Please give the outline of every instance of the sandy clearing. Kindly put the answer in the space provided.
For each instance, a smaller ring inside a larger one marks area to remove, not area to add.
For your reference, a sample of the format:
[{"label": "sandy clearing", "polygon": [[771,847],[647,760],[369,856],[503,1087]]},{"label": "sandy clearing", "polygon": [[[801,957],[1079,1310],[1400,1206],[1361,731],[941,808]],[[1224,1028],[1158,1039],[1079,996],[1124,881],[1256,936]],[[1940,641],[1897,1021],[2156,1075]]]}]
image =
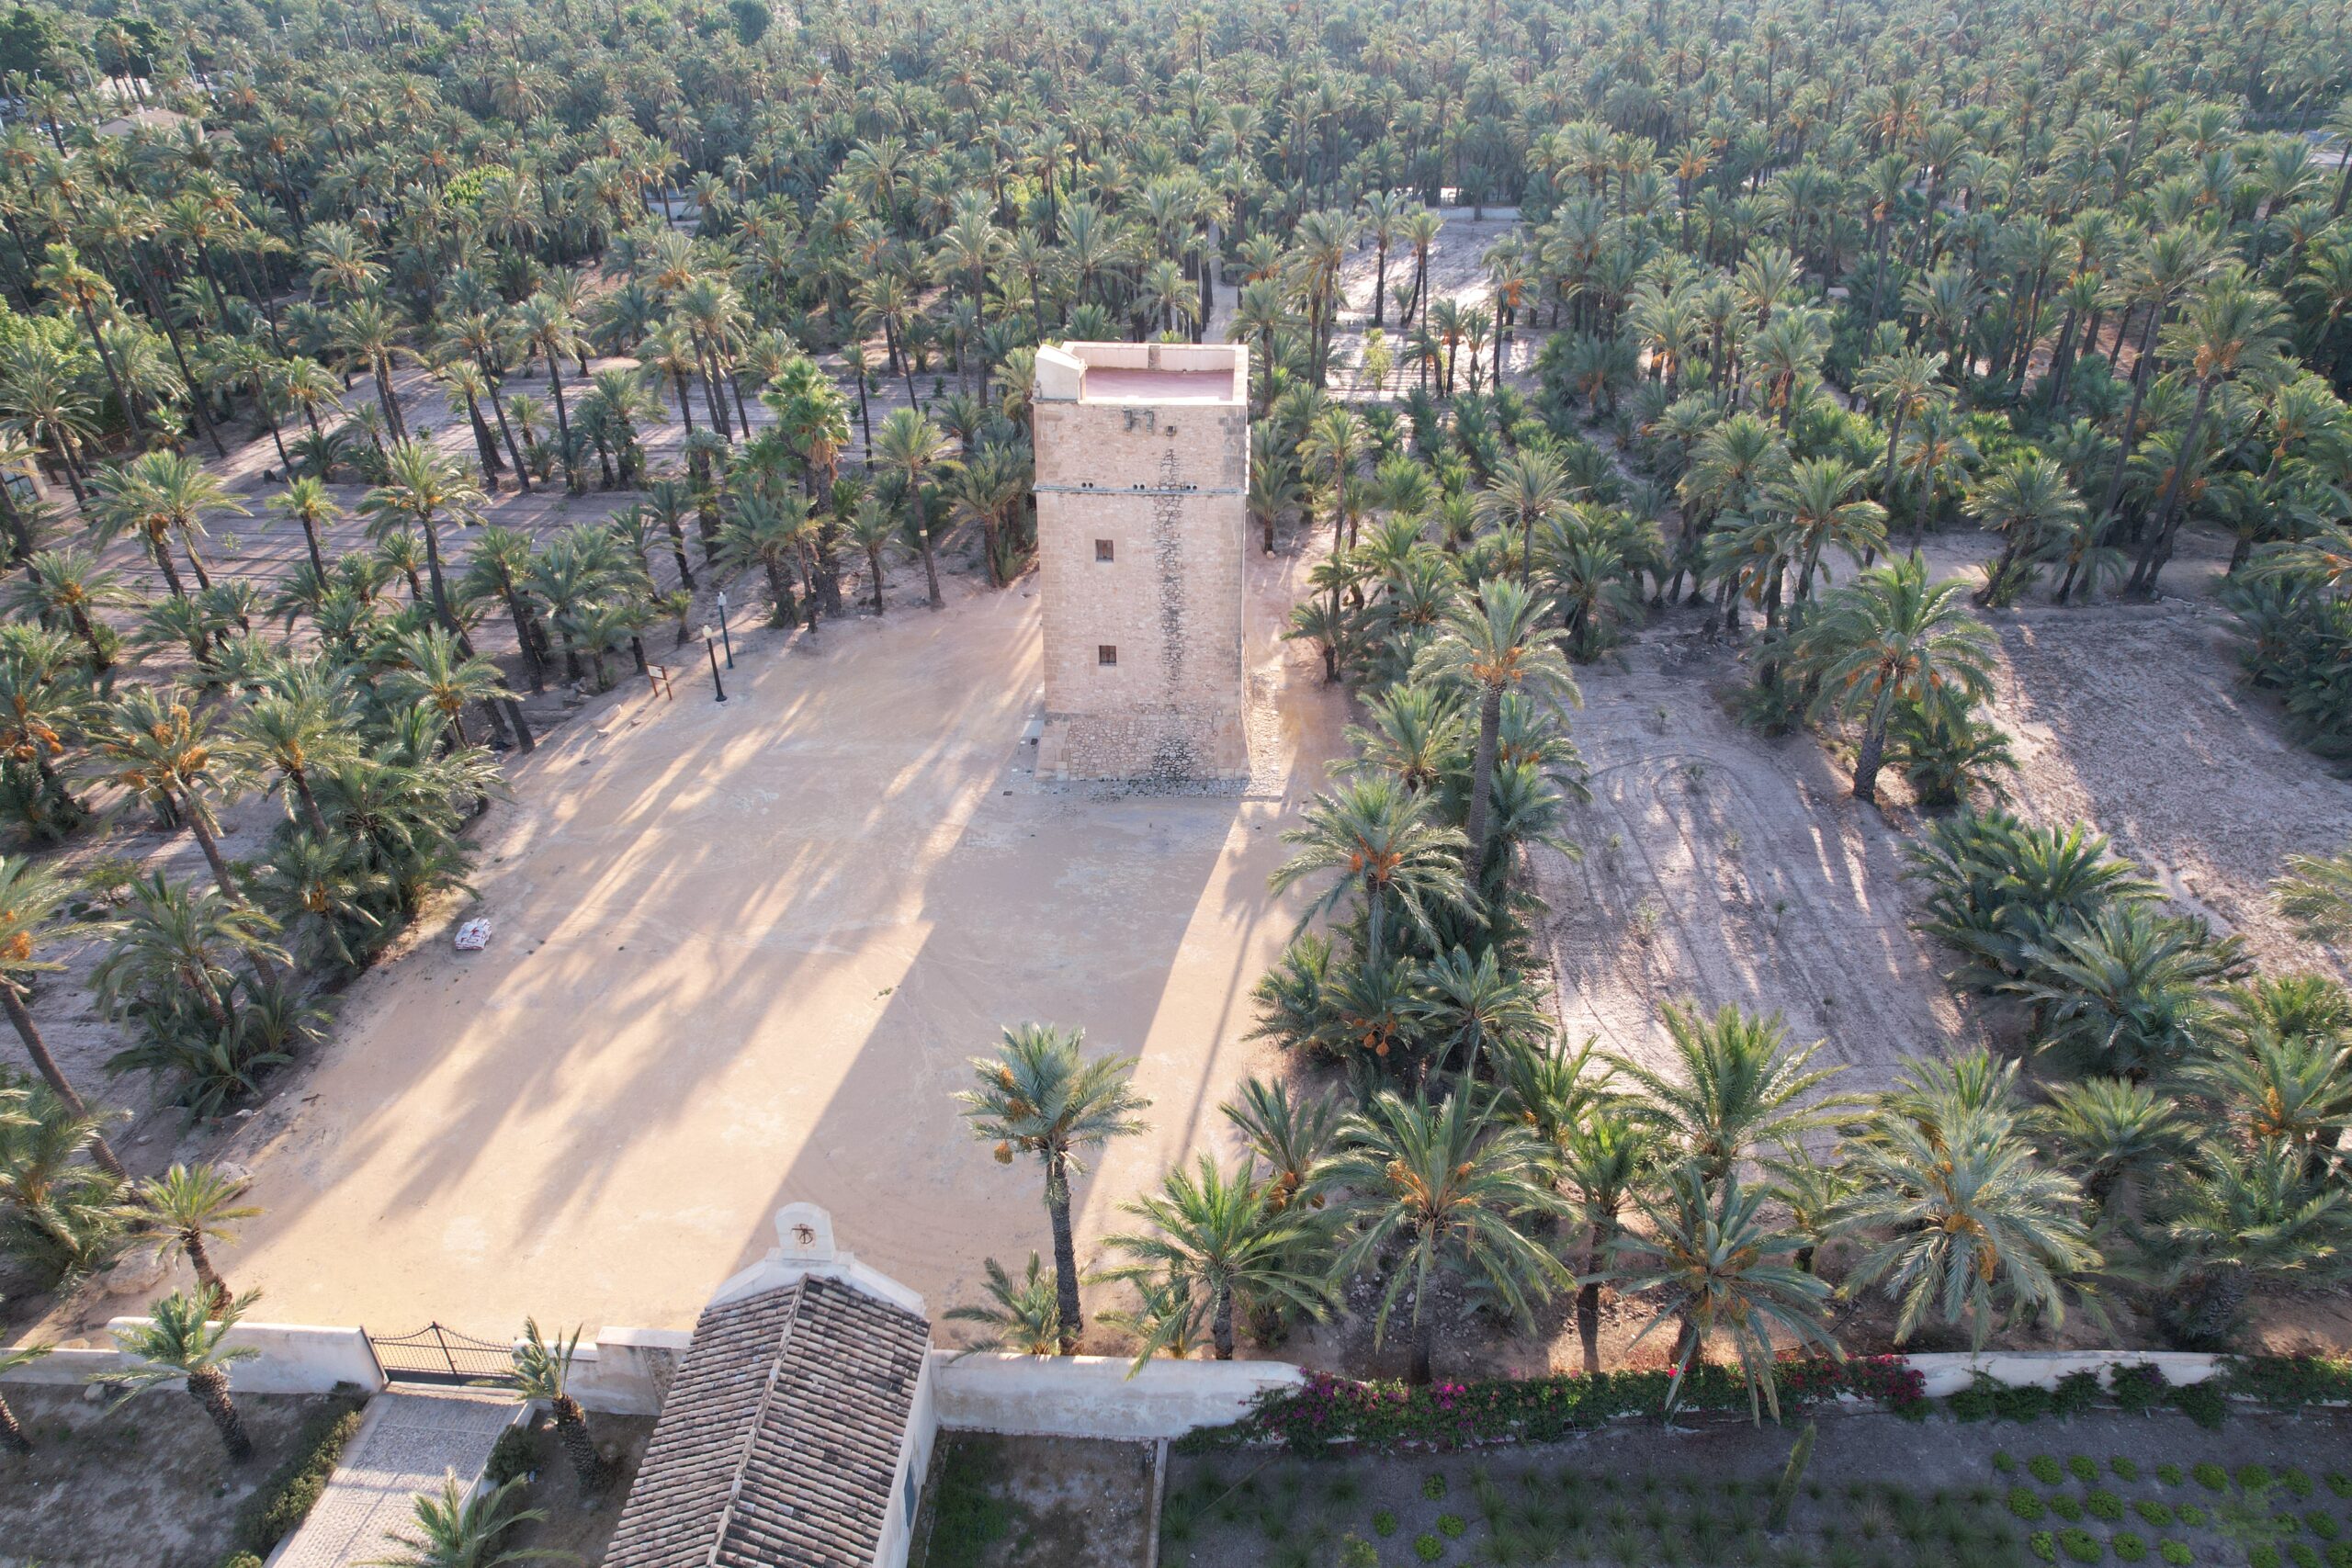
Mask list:
[{"label": "sandy clearing", "polygon": [[1153,796],[1039,787],[1021,769],[1038,682],[1038,604],[1023,592],[962,594],[947,612],[828,626],[817,651],[763,639],[740,665],[724,708],[695,686],[673,705],[624,704],[597,727],[573,726],[516,773],[519,797],[476,878],[499,935],[488,953],[461,958],[436,942],[359,982],[321,1065],[279,1092],[228,1152],[255,1168],[256,1221],[234,1257],[238,1285],[263,1287],[275,1317],[405,1329],[430,1317],[501,1333],[529,1313],[594,1325],[685,1325],[719,1279],[771,1245],[768,1216],[784,1201],[810,1198],[835,1211],[843,1244],[944,1306],[971,1298],[986,1255],[1012,1264],[1048,1243],[1034,1171],[1000,1169],[956,1125],[949,1097],[1000,1021],[1035,1017],[1087,1026],[1095,1046],[1141,1051],[1138,1087],[1155,1101],[1150,1134],[1122,1145],[1080,1190],[1082,1246],[1115,1218],[1115,1203],[1210,1140],[1216,1104],[1269,1053],[1248,1043],[1248,990],[1293,930],[1295,908],[1266,893],[1283,828],[1318,783],[1340,726],[1340,700],[1316,684],[1311,657],[1272,639],[1307,563],[1287,557],[1258,565],[1251,617],[1261,776],[1246,795]]},{"label": "sandy clearing", "polygon": [[[1823,1056],[1857,1068],[1847,1088],[1881,1088],[1899,1055],[1983,1039],[1981,1024],[1940,980],[1952,958],[1906,927],[1917,901],[1900,875],[1899,845],[1917,823],[1899,804],[1884,815],[1854,807],[1841,768],[1815,739],[1765,739],[1739,727],[1720,697],[1745,677],[1726,642],[1706,637],[1694,612],[1677,610],[1626,646],[1618,663],[1578,671],[1587,703],[1571,726],[1592,773],[1593,802],[1570,813],[1568,835],[1585,849],[1579,863],[1543,851],[1537,861],[1566,1032],[1648,1061],[1662,1059],[1657,1004],[1669,998],[1782,1011],[1798,1039],[1826,1039]],[[2352,788],[2286,736],[2274,703],[2242,681],[2232,618],[2210,596],[2226,545],[2200,539],[2183,551],[2178,596],[2148,606],[2111,602],[2062,609],[2041,603],[1985,616],[2000,641],[1993,717],[2009,736],[2020,767],[2009,781],[2012,808],[2038,822],[2091,822],[2150,873],[2177,906],[2242,935],[2265,968],[2352,973],[2342,951],[2301,940],[2271,908],[2268,890],[2290,853],[2328,852],[2352,840]],[[1946,536],[1929,554],[1939,577],[1966,571],[1979,542]]]},{"label": "sandy clearing", "polygon": [[1590,771],[1591,803],[1571,810],[1566,833],[1584,849],[1578,861],[1538,851],[1538,882],[1552,908],[1546,925],[1566,1035],[1655,1066],[1667,1060],[1658,1004],[1669,1000],[1781,1013],[1798,1041],[1825,1040],[1817,1063],[1851,1067],[1841,1089],[1883,1088],[1900,1055],[1937,1051],[1973,1031],[1939,980],[1938,954],[1908,925],[1908,892],[1900,878],[1899,830],[1853,803],[1828,756],[1808,737],[1767,740],[1737,726],[1714,694],[1737,676],[1728,647],[1698,630],[1702,613],[1679,610],[1623,651],[1623,669],[1591,666],[1577,671],[1586,703],[1571,728]]},{"label": "sandy clearing", "polygon": [[2004,655],[1993,716],[2010,737],[2019,764],[2011,804],[2023,816],[2044,822],[2089,821],[2109,835],[2117,852],[2140,863],[2177,905],[2242,936],[2264,967],[2294,972],[2317,968],[2352,977],[2344,952],[2299,938],[2270,904],[2269,886],[2291,852],[2332,852],[2352,840],[2352,787],[2288,738],[2273,700],[2245,686],[2237,662],[2234,622],[2220,606],[2202,597],[2071,611],[2039,606],[1994,618]]}]

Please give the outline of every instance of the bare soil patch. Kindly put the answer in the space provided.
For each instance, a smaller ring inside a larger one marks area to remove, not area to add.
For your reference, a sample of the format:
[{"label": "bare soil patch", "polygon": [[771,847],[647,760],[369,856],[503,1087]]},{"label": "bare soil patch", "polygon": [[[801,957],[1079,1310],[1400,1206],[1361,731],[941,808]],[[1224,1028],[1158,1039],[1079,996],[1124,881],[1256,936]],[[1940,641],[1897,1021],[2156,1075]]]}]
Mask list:
[{"label": "bare soil patch", "polygon": [[536,1417],[530,1427],[537,1470],[521,1495],[522,1506],[545,1512],[547,1517],[520,1526],[501,1542],[502,1548],[564,1552],[561,1561],[590,1568],[602,1562],[657,1417],[599,1415],[591,1416],[591,1427],[606,1465],[605,1483],[600,1492],[584,1493],[556,1437],[551,1417]]},{"label": "bare soil patch", "polygon": [[1703,612],[1678,610],[1606,664],[1577,671],[1585,703],[1569,726],[1590,771],[1591,803],[1570,811],[1567,837],[1582,850],[1577,860],[1539,849],[1535,856],[1566,1035],[1655,1066],[1666,1062],[1661,1001],[1781,1013],[1798,1042],[1824,1041],[1816,1065],[1847,1066],[1842,1090],[1883,1089],[1903,1055],[1938,1054],[1975,1029],[1940,979],[1939,954],[1908,924],[1911,908],[1898,853],[1905,828],[1856,803],[1833,761],[1809,735],[1770,740],[1740,726],[1726,709],[1726,694],[1745,677],[1730,645],[1705,633]]},{"label": "bare soil patch", "polygon": [[350,1403],[326,1396],[236,1396],[258,1453],[246,1464],[230,1464],[209,1419],[197,1403],[176,1387],[149,1391],[121,1408],[85,1398],[80,1389],[10,1384],[6,1397],[37,1446],[31,1457],[0,1456],[0,1568],[211,1568],[234,1547],[237,1512],[292,1454],[298,1435],[313,1414]]},{"label": "bare soil patch", "polygon": [[1147,1561],[1154,1448],[1147,1443],[968,1433],[943,1435],[933,1461],[913,1537],[910,1568],[1131,1568]]},{"label": "bare soil patch", "polygon": [[2352,788],[2286,736],[2274,701],[2246,687],[2236,662],[2234,621],[2225,612],[2203,597],[2068,611],[2038,606],[1995,618],[2005,660],[1993,716],[2009,736],[2020,767],[2011,789],[2014,807],[2030,819],[2095,823],[2183,909],[2208,917],[2218,932],[2240,934],[2266,969],[2348,974],[2343,952],[2300,938],[2271,905],[2269,888],[2290,853],[2332,853],[2352,840]]}]

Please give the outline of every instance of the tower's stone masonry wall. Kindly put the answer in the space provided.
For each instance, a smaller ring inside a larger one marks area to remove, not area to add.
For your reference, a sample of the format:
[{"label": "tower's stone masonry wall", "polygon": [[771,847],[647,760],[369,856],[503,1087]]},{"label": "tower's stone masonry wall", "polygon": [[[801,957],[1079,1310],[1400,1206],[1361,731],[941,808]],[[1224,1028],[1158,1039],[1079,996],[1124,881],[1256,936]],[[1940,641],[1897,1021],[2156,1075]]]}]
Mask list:
[{"label": "tower's stone masonry wall", "polygon": [[[1248,427],[1247,409],[1238,405],[1105,403],[1040,400],[1035,403],[1046,711],[1038,767],[1048,777],[1178,781],[1248,777],[1242,656]],[[1101,662],[1105,647],[1116,649],[1114,665]]]}]

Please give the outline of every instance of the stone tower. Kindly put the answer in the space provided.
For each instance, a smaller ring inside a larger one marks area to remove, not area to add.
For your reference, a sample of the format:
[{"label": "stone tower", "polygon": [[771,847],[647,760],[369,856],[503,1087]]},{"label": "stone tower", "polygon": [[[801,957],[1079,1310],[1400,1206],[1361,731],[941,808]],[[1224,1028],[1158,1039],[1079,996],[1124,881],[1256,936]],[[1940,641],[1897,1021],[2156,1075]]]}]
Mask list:
[{"label": "stone tower", "polygon": [[1039,568],[1043,596],[1046,713],[1039,746],[1038,773],[1048,778],[1237,779],[1248,777],[1242,638],[1250,435],[1246,346],[1069,342],[1038,350],[1033,384]]}]

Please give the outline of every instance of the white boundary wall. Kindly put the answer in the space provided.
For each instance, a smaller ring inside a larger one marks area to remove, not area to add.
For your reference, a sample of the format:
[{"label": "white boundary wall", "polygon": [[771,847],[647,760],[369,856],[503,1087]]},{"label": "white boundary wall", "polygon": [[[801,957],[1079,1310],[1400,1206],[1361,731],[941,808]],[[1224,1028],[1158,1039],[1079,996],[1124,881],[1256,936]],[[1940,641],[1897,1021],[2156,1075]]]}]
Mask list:
[{"label": "white boundary wall", "polygon": [[[1127,1358],[957,1354],[934,1348],[925,1378],[940,1427],[1133,1440],[1170,1438],[1240,1417],[1260,1392],[1301,1382],[1302,1369],[1282,1361],[1152,1360],[1131,1377]],[[232,1331],[231,1341],[261,1352],[232,1370],[235,1389],[254,1393],[322,1393],[353,1386],[372,1393],[384,1382],[364,1333],[356,1328],[247,1323]],[[1921,1353],[1905,1358],[1922,1374],[1927,1395],[1943,1397],[1965,1390],[1979,1371],[2004,1386],[2052,1388],[2067,1374],[2123,1365],[2155,1365],[2171,1385],[2199,1384],[2216,1374],[2226,1357],[2200,1353],[2114,1350],[2073,1352]],[[658,1413],[692,1337],[688,1331],[606,1328],[579,1348],[570,1388],[591,1412],[639,1416]],[[117,1348],[63,1348],[4,1376],[8,1383],[73,1386],[130,1362]],[[107,1325],[111,1335],[146,1321],[118,1317]]]},{"label": "white boundary wall", "polygon": [[[326,1393],[345,1386],[373,1393],[386,1382],[362,1329],[244,1322],[230,1332],[229,1343],[254,1348],[260,1354],[234,1364],[230,1372],[235,1391],[257,1393]],[[691,1336],[686,1331],[605,1329],[593,1345],[583,1340],[577,1353],[571,1385],[574,1397],[591,1412],[649,1416],[658,1412]],[[17,1384],[68,1386],[85,1383],[91,1376],[133,1364],[133,1359],[114,1348],[59,1348],[0,1379]],[[109,1321],[107,1335],[116,1337],[148,1320],[125,1317]]]},{"label": "white boundary wall", "polygon": [[[247,1322],[230,1330],[228,1344],[252,1348],[259,1354],[235,1364],[230,1371],[235,1391],[256,1393],[325,1393],[348,1385],[371,1393],[382,1385],[382,1376],[363,1332],[357,1329]],[[10,1382],[59,1385],[81,1384],[93,1374],[139,1364],[117,1348],[57,1349],[42,1359],[6,1375]],[[146,1323],[147,1319],[123,1317],[110,1320],[107,1333],[115,1337]]]},{"label": "white boundary wall", "polygon": [[941,1427],[1021,1435],[1046,1435],[1143,1440],[1175,1438],[1201,1427],[1226,1424],[1242,1416],[1260,1391],[1297,1384],[1305,1375],[1295,1365],[1275,1361],[1151,1360],[1130,1379],[1128,1358],[975,1354],[959,1358],[952,1351],[933,1349],[931,1359],[937,1387],[938,1421]]},{"label": "white boundary wall", "polygon": [[1925,1394],[1939,1398],[1968,1389],[1979,1370],[2003,1386],[2055,1388],[2062,1378],[2086,1370],[2099,1373],[2104,1385],[2109,1367],[2150,1365],[2159,1369],[2169,1385],[2199,1384],[2216,1374],[2224,1358],[2206,1353],[2116,1350],[2086,1352],[1915,1353],[1905,1358],[1923,1376]]}]

